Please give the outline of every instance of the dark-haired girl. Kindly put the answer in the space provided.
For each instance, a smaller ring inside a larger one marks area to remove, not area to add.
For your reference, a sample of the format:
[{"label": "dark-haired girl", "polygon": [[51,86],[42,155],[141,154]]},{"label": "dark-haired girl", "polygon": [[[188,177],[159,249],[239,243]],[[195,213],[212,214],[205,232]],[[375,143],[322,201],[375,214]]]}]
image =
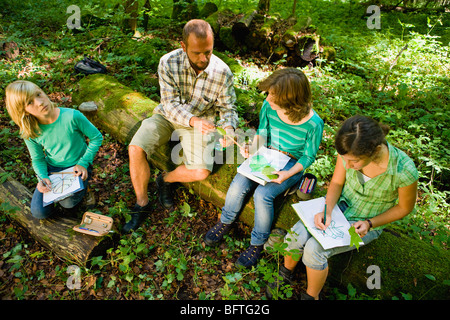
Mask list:
[{"label": "dark-haired girl", "polygon": [[[353,225],[365,244],[378,238],[386,224],[401,219],[407,215],[414,209],[416,200],[418,173],[413,161],[402,151],[388,143],[384,138],[390,129],[368,117],[358,115],[347,119],[342,125],[335,136],[335,146],[338,153],[335,170],[326,195],[326,224],[323,219],[324,213],[320,212],[315,215],[315,224],[317,228],[324,230],[329,226],[333,218],[331,214],[333,207],[337,204],[341,209],[349,222]],[[285,240],[288,245],[287,250],[299,249],[307,272],[307,292],[300,295],[302,299],[318,299],[320,293],[328,275],[328,258],[334,255],[354,249],[354,246],[338,247],[326,250],[309,233],[301,221],[292,227],[293,234],[288,234]],[[293,270],[298,262],[290,256],[286,256],[284,263],[280,268],[280,274],[285,282],[291,282]],[[267,289],[267,295],[272,297],[273,289],[280,284],[274,283]]]}]

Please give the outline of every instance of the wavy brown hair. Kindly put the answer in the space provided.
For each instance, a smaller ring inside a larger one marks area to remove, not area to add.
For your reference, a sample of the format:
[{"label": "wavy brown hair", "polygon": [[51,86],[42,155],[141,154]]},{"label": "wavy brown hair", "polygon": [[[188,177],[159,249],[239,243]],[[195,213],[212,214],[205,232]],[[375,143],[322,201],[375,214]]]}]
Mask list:
[{"label": "wavy brown hair", "polygon": [[263,80],[258,84],[258,88],[262,91],[269,92],[274,96],[274,101],[278,106],[284,110],[290,121],[294,122],[298,122],[308,115],[311,109],[311,90],[309,81],[305,75],[301,70],[294,68],[285,68],[274,71],[270,76]]}]

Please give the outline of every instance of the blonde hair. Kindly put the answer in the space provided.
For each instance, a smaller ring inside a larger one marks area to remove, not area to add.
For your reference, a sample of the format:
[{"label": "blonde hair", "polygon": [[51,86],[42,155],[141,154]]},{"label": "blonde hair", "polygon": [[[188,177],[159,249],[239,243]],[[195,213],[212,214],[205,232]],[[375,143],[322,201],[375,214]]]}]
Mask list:
[{"label": "blonde hair", "polygon": [[[6,107],[9,114],[13,121],[19,126],[21,137],[25,139],[34,138],[38,137],[41,131],[39,125],[38,119],[34,116],[28,113],[25,109],[34,99],[38,93],[43,93],[42,89],[32,82],[24,80],[17,80],[7,86],[5,91],[6,95]],[[51,102],[51,108],[54,108],[54,104]]]}]

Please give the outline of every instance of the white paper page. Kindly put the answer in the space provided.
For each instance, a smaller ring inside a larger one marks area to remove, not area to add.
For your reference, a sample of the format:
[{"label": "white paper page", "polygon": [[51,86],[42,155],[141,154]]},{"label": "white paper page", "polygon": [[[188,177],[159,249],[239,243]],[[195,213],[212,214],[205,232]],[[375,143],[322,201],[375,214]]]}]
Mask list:
[{"label": "white paper page", "polygon": [[292,205],[310,233],[320,243],[324,249],[329,249],[335,247],[346,246],[350,245],[350,235],[348,231],[350,224],[345,217],[337,205],[333,208],[332,215],[332,221],[325,231],[316,228],[314,222],[314,217],[318,212],[323,212],[325,204],[325,197],[314,199],[297,203]]},{"label": "white paper page", "polygon": [[271,180],[265,175],[261,173],[260,168],[255,171],[250,166],[253,158],[258,156],[263,158],[257,161],[265,166],[267,165],[273,167],[277,171],[283,169],[289,161],[290,157],[280,152],[275,150],[269,149],[263,146],[258,151],[240,165],[239,170],[247,174],[251,174],[264,180],[270,182]]},{"label": "white paper page", "polygon": [[[52,191],[44,193],[43,198],[44,206],[56,201],[59,201],[63,199],[84,188],[81,177],[76,176],[72,173],[66,173],[62,174],[53,174],[49,176],[52,186]],[[64,170],[59,172],[73,172],[75,167],[64,169]]]}]

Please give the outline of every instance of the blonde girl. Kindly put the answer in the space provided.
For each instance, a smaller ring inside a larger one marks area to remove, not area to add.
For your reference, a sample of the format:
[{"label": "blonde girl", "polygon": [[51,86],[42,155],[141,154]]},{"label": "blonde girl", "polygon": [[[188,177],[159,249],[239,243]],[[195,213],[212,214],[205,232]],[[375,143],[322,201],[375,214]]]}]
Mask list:
[{"label": "blonde girl", "polygon": [[[11,118],[20,127],[20,135],[24,140],[30,154],[33,168],[39,180],[31,201],[31,214],[40,220],[49,217],[54,211],[54,205],[43,206],[43,193],[50,191],[51,183],[49,176],[50,172],[63,170],[70,167],[75,166],[75,175],[82,178],[85,188],[58,203],[65,208],[72,208],[80,202],[86,193],[88,181],[92,168],[92,162],[103,140],[102,134],[82,113],[74,109],[57,107],[37,85],[29,81],[19,80],[8,85],[6,89],[6,107]],[[86,136],[89,140],[89,144],[86,143]]]}]

